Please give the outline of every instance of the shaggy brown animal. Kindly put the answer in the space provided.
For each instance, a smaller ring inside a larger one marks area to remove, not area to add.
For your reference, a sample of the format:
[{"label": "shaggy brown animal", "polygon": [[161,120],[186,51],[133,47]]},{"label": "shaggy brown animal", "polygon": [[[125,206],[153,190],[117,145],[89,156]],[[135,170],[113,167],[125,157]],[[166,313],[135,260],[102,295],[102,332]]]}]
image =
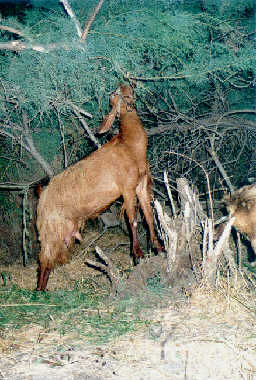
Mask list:
[{"label": "shaggy brown animal", "polygon": [[231,195],[224,196],[223,201],[229,213],[230,217],[235,217],[234,226],[236,228],[242,233],[248,236],[251,242],[252,247],[256,255],[256,184],[245,186],[236,191]]},{"label": "shaggy brown animal", "polygon": [[128,85],[121,85],[110,97],[111,112],[107,115],[98,132],[103,133],[110,129],[117,115],[120,122],[120,133],[111,140],[89,156],[70,167],[60,174],[54,177],[40,195],[38,206],[38,213],[37,226],[41,245],[39,275],[37,290],[45,290],[51,270],[58,264],[65,264],[69,257],[69,249],[75,239],[82,240],[79,230],[82,223],[89,218],[94,218],[102,212],[113,202],[121,196],[123,197],[123,208],[126,212],[132,233],[132,243],[133,253],[136,258],[144,257],[137,236],[137,223],[136,219],[137,197],[148,224],[152,242],[160,253],[162,248],[154,232],[153,217],[151,206],[151,180],[148,163],[146,158],[147,142],[146,133],[136,111],[132,87]]}]

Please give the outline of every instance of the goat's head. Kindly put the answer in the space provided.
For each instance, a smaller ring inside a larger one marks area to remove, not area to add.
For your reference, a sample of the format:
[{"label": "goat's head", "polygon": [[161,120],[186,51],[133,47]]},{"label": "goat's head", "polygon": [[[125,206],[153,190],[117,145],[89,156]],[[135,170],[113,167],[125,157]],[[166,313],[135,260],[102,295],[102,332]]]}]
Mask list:
[{"label": "goat's head", "polygon": [[134,96],[133,89],[130,85],[126,84],[122,84],[110,95],[110,105],[112,109],[108,115],[104,119],[99,129],[98,133],[104,133],[109,130],[112,126],[116,116],[119,118],[123,112],[132,112],[135,108],[135,101]]},{"label": "goat's head", "polygon": [[230,196],[226,195],[223,200],[224,203],[231,217],[235,217],[234,226],[236,228],[242,233],[247,235],[251,241],[252,246],[256,255],[256,184],[252,184],[254,185],[245,186],[237,190]]}]

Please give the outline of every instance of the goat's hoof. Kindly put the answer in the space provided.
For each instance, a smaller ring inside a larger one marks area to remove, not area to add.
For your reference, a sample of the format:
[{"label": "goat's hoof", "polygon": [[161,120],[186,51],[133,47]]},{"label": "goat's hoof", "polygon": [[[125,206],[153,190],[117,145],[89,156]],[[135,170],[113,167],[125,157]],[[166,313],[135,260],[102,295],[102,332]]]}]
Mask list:
[{"label": "goat's hoof", "polygon": [[163,257],[161,258],[166,258],[167,256],[167,252],[164,250],[158,252],[158,256]]},{"label": "goat's hoof", "polygon": [[134,256],[134,264],[135,266],[139,264],[143,261],[144,257],[144,254],[139,256]]}]

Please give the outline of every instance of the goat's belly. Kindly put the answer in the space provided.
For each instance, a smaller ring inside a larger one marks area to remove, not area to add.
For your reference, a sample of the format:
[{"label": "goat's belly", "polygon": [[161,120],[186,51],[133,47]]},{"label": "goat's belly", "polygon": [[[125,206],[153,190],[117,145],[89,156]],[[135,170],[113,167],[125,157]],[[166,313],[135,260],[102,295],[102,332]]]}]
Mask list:
[{"label": "goat's belly", "polygon": [[67,207],[72,210],[73,217],[78,218],[82,217],[86,218],[92,218],[96,216],[106,209],[108,206],[121,196],[120,189],[116,186],[112,185],[111,189],[107,189],[100,184],[99,185],[90,190],[88,190],[84,193],[78,195],[76,199],[74,198],[73,202],[70,204],[71,208]]}]

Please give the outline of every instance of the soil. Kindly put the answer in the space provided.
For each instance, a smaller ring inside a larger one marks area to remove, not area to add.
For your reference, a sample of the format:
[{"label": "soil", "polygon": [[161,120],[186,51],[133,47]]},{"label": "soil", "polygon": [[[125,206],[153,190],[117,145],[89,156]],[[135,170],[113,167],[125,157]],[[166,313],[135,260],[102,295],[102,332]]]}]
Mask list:
[{"label": "soil", "polygon": [[[81,338],[68,334],[61,336],[53,329],[47,329],[37,325],[31,325],[18,330],[0,331],[0,379],[11,380],[59,380],[63,379],[76,380],[103,380],[107,379],[134,380],[206,380],[241,379],[256,380],[256,347],[255,286],[252,292],[247,281],[242,276],[233,282],[226,281],[220,282],[217,290],[209,290],[202,284],[195,283],[187,276],[184,281],[188,281],[186,286],[171,284],[164,297],[144,312],[145,319],[150,320],[151,324],[133,333],[129,333],[106,344],[93,345]],[[84,265],[84,256],[80,252],[70,263],[56,270],[51,276],[48,287],[49,291],[56,289],[72,287],[77,278],[93,278],[109,287],[109,282],[104,275],[99,276],[99,272]],[[34,289],[36,282],[36,262],[23,269],[20,262],[9,266],[0,266],[0,271],[12,272],[12,282],[28,289]],[[114,236],[108,235],[105,240],[98,242],[104,251],[110,249],[110,243],[119,249],[112,250],[114,263],[124,271],[130,270],[132,265],[129,255],[129,237],[122,236],[122,249],[114,240]],[[90,252],[87,244],[87,254],[92,256],[93,247]]]}]

